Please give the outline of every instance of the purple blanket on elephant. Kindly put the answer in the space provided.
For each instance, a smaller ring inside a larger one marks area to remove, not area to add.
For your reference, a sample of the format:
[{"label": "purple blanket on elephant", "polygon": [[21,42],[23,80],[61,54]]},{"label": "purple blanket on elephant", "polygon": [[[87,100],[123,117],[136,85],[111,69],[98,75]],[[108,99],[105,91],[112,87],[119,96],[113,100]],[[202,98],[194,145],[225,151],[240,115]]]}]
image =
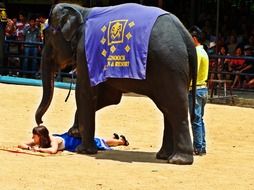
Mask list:
[{"label": "purple blanket on elephant", "polygon": [[85,52],[87,60],[90,80],[91,85],[94,86],[110,78],[119,78],[144,79],[146,78],[146,66],[149,40],[150,34],[153,26],[159,15],[167,14],[168,13],[158,8],[144,6],[132,3],[108,7],[94,7],[86,18],[85,31]]}]

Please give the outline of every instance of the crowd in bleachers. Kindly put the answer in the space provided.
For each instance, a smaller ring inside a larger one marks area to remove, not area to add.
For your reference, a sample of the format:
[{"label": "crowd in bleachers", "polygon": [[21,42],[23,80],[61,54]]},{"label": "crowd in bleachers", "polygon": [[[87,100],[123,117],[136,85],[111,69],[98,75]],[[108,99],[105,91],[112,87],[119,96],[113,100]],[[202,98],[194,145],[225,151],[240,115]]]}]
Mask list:
[{"label": "crowd in bleachers", "polygon": [[[253,51],[254,50],[252,46],[247,44],[243,46],[239,45],[236,46],[233,52],[233,54],[230,54],[227,45],[223,44],[220,48],[218,53],[216,54],[221,56],[223,57],[214,58],[210,58],[210,74],[211,72],[209,79],[213,79],[224,80],[232,81],[231,86],[231,88],[237,88],[235,89],[244,88],[253,88],[254,84],[254,60],[246,59],[248,57],[253,57],[254,54]],[[229,56],[232,55],[231,57]]]},{"label": "crowd in bleachers", "polygon": [[202,13],[198,22],[203,31],[203,43],[209,55],[213,55],[228,56],[228,58],[221,57],[216,59],[214,57],[210,59],[210,79],[227,80],[232,80],[231,88],[254,88],[254,60],[246,59],[242,56],[254,56],[254,28],[253,15],[248,11],[244,11],[240,8],[235,10],[234,14],[232,13],[233,9],[231,11],[227,10],[222,14],[221,19],[219,25],[219,32],[216,38],[216,26],[215,28],[216,19],[215,21],[216,16],[208,13]]},{"label": "crowd in bleachers", "polygon": [[31,16],[27,19],[22,11],[18,14],[18,18],[8,18],[7,23],[5,29],[5,41],[11,40],[21,42],[19,43],[6,43],[5,51],[11,54],[22,55],[24,57],[16,56],[18,57],[12,56],[7,57],[7,65],[19,68],[24,72],[20,75],[27,76],[29,75],[34,77],[39,69],[39,61],[38,57],[40,57],[42,46],[38,42],[43,42],[43,32],[42,32],[45,27],[46,22],[46,18],[44,16],[34,17],[36,16]]}]

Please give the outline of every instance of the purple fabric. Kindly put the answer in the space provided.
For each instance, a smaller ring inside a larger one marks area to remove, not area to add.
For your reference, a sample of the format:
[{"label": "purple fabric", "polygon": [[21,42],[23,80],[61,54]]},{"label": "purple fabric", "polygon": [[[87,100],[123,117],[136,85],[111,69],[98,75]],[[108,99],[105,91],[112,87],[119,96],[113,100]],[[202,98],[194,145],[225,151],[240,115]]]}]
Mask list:
[{"label": "purple fabric", "polygon": [[154,7],[150,7],[132,3],[108,7],[97,7],[93,8],[86,19],[85,30],[85,52],[87,60],[91,87],[105,81],[108,78],[124,78],[139,79],[141,80],[146,78],[146,66],[149,40],[150,34],[153,26],[158,16],[168,13],[161,9]]}]

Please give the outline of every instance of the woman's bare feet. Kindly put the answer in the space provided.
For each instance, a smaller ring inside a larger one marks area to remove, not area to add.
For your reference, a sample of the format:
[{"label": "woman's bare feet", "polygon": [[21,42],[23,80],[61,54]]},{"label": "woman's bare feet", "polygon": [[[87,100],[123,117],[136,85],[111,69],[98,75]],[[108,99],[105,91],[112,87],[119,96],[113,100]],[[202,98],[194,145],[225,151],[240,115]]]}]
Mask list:
[{"label": "woman's bare feet", "polygon": [[119,139],[119,135],[116,133],[113,134],[113,139]]},{"label": "woman's bare feet", "polygon": [[126,146],[130,145],[129,144],[129,143],[125,136],[124,135],[120,135],[120,139],[123,141],[123,145]]}]

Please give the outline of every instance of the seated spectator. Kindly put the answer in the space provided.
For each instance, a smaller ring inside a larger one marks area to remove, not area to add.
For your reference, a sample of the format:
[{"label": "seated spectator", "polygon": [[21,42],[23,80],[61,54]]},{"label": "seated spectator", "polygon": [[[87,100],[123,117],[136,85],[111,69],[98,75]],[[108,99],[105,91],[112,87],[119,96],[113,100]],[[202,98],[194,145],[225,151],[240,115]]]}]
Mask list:
[{"label": "seated spectator", "polygon": [[254,34],[250,34],[252,35],[249,35],[248,40],[248,45],[252,46],[253,48],[254,46]]},{"label": "seated spectator", "polygon": [[235,48],[236,50],[237,44],[237,37],[233,34],[229,36],[228,42],[227,47],[228,45],[228,53],[231,55],[235,54],[234,53]]},{"label": "seated spectator", "polygon": [[[17,41],[24,41],[24,28],[28,27],[29,25],[26,20],[26,18],[25,13],[21,12],[19,12],[18,17],[18,18],[15,23],[16,23],[16,36],[15,36]],[[23,48],[22,44],[18,44],[18,54],[22,54],[23,52]],[[18,59],[20,59],[19,57]]]},{"label": "seated spectator", "polygon": [[208,48],[207,46],[207,50],[206,50],[209,55],[215,54],[216,52],[216,43],[214,42],[210,42]]},{"label": "seated spectator", "polygon": [[[16,18],[12,19],[7,19],[7,24],[5,28],[5,39],[8,40],[16,40]],[[9,70],[9,75],[15,74],[13,75],[18,75],[18,73],[20,65],[20,61],[19,57],[8,56],[6,59],[7,59],[7,63]],[[19,45],[15,43],[8,43],[7,47],[6,45],[4,50],[10,54],[14,54],[18,55],[19,53]]]},{"label": "seated spectator", "polygon": [[7,19],[7,24],[5,28],[5,39],[10,40],[15,40],[16,38],[16,26],[13,20],[11,19]]},{"label": "seated spectator", "polygon": [[[236,75],[233,83],[231,87],[231,88],[235,88],[237,86],[239,88],[245,87],[246,84],[251,80],[251,76],[247,75],[250,74],[254,74],[254,64],[252,60],[246,60],[240,69],[240,70],[236,72]],[[253,47],[249,45],[245,45],[244,48],[245,56],[253,56]]]},{"label": "seated spectator", "polygon": [[17,40],[22,41],[24,40],[24,28],[28,27],[29,25],[26,21],[26,16],[25,18],[24,13],[20,12],[19,15],[18,20],[16,24],[16,32]]},{"label": "seated spectator", "polygon": [[[218,58],[218,63],[217,68],[218,66],[217,72],[218,70],[217,76],[218,80],[222,80],[224,77],[223,78],[223,73],[221,72],[228,72],[228,67],[229,59],[222,58]],[[225,56],[230,54],[228,54],[228,49],[226,45],[222,45],[218,54],[219,55]]]},{"label": "seated spectator", "polygon": [[[245,59],[230,59],[229,62],[228,67],[228,71],[232,73],[234,73],[240,70],[242,67],[245,61]],[[237,46],[239,47],[236,47],[234,54],[236,56],[243,56],[243,50],[241,46]],[[232,79],[233,75],[230,76],[226,78],[231,79]]]},{"label": "seated spectator", "polygon": [[[217,68],[217,63],[218,63],[216,58],[211,58],[210,56],[209,61],[209,72],[210,70],[209,76],[210,74],[209,79],[215,79],[216,74],[217,70],[218,66]],[[210,42],[210,43],[207,50],[209,56],[210,55],[215,55],[216,51],[216,43],[214,42]],[[209,86],[210,86],[209,82],[208,85]]]},{"label": "seated spectator", "polygon": [[[208,78],[212,79],[216,79],[221,80],[225,78],[227,76],[223,73],[226,72],[228,72],[228,62],[229,60],[222,57],[217,59],[210,59],[210,63],[209,61],[210,66],[209,70],[212,71],[210,77]],[[219,55],[225,56],[228,55],[227,50],[228,50],[226,45],[222,45],[218,54]],[[209,85],[212,85],[210,82]],[[219,86],[221,85],[219,82]]]},{"label": "seated spectator", "polygon": [[43,41],[44,36],[43,35],[43,31],[46,27],[48,23],[47,19],[44,15],[40,15],[42,16],[38,16],[40,17],[38,18],[40,23],[40,27],[39,27],[41,35],[42,41]]},{"label": "seated spectator", "polygon": [[252,78],[247,84],[248,88],[254,88],[254,78]]}]

